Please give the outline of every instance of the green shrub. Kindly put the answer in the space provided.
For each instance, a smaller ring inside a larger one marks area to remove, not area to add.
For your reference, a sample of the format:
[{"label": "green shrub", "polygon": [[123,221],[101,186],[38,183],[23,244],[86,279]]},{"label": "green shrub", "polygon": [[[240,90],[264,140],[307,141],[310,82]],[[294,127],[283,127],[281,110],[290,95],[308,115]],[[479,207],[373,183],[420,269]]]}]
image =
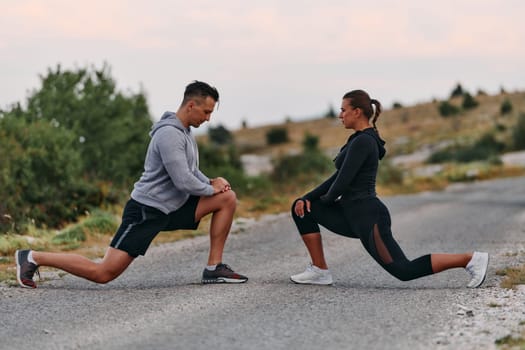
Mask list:
[{"label": "green shrub", "polygon": [[76,225],[72,227],[65,230],[57,235],[52,239],[52,243],[57,244],[68,244],[73,243],[84,242],[87,238],[87,237],[83,229],[80,225]]},{"label": "green shrub", "polygon": [[379,170],[378,168],[377,182],[382,185],[395,184],[402,184],[404,176],[402,169],[392,164],[392,162],[387,159],[385,159],[380,162]]},{"label": "green shrub", "polygon": [[496,140],[494,134],[489,132],[483,136],[473,144],[469,145],[459,145],[457,144],[432,154],[427,161],[429,163],[457,162],[464,163],[481,160],[487,160],[492,159],[494,162],[494,157],[501,153],[505,148],[505,144]]},{"label": "green shrub", "polygon": [[459,107],[456,106],[447,101],[444,101],[439,104],[438,109],[441,116],[446,117],[450,116],[457,115],[460,111]]},{"label": "green shrub", "polygon": [[517,150],[521,150],[525,149],[525,113],[520,113],[517,123],[513,130],[512,135],[512,145],[513,149]]},{"label": "green shrub", "polygon": [[333,106],[334,105],[330,105],[327,112],[325,114],[325,118],[330,118],[332,119],[337,117],[337,114]]},{"label": "green shrub", "polygon": [[302,144],[303,148],[306,152],[310,152],[318,150],[319,138],[318,136],[312,135],[307,132],[304,136],[304,138]]},{"label": "green shrub", "polygon": [[229,181],[234,191],[240,196],[260,193],[266,191],[271,187],[271,183],[267,177],[263,176],[248,176],[244,173],[238,152],[234,145],[220,147],[201,144],[199,146],[200,168],[205,175],[211,178],[219,177],[223,177]]},{"label": "green shrub", "polygon": [[236,148],[233,144],[226,146],[218,146],[203,144],[199,144],[199,166],[203,173],[208,174],[210,168],[214,168],[228,166],[237,169],[241,169],[242,165],[240,159],[240,157]]},{"label": "green shrub", "polygon": [[208,136],[211,142],[218,145],[224,145],[231,144],[233,141],[233,136],[229,130],[227,129],[221,124],[216,127],[210,127],[208,130]]},{"label": "green shrub", "polygon": [[261,194],[268,191],[272,188],[272,184],[269,178],[263,175],[259,176],[247,176],[242,169],[235,168],[225,165],[223,166],[213,167],[206,170],[206,175],[212,178],[221,176],[228,180],[236,194],[241,197],[246,195],[250,195],[252,196]]},{"label": "green shrub", "polygon": [[127,95],[116,90],[116,81],[111,77],[109,66],[105,65],[100,69],[88,68],[65,70],[58,66],[54,69],[48,69],[47,74],[40,76],[41,87],[31,92],[27,99],[25,111],[18,104],[6,113],[30,122],[46,121],[71,132],[77,141],[68,146],[80,153],[82,175],[88,175],[91,179],[111,181],[118,184],[126,185],[138,178],[143,171],[143,162],[149,140],[148,132],[152,124],[145,95],[143,92]]},{"label": "green shrub", "polygon": [[465,92],[460,83],[458,83],[454,89],[452,91],[450,96],[451,98],[458,97],[462,97]]},{"label": "green shrub", "polygon": [[470,93],[465,93],[463,97],[462,107],[466,110],[475,108],[476,107],[479,105],[479,102],[474,99]]},{"label": "green shrub", "polygon": [[500,114],[503,115],[511,113],[513,109],[513,106],[509,99],[505,99],[500,106]]},{"label": "green shrub", "polygon": [[320,152],[306,152],[302,154],[285,156],[277,160],[272,175],[272,179],[277,182],[290,181],[294,181],[302,183],[308,182],[319,177],[323,177],[328,173],[335,170],[332,161],[327,156]]},{"label": "green shrub", "polygon": [[42,120],[29,123],[21,119],[8,116],[0,119],[0,152],[3,158],[0,164],[0,196],[3,200],[0,206],[0,232],[6,232],[10,230],[21,233],[28,224],[32,223],[37,227],[57,227],[65,221],[74,220],[78,214],[83,213],[89,206],[101,204],[101,195],[96,187],[85,182],[82,176],[82,164],[79,152],[72,146],[77,140],[73,133],[48,121]]},{"label": "green shrub", "polygon": [[268,145],[273,145],[278,144],[285,143],[289,141],[288,134],[288,132],[286,128],[273,128],[269,130],[268,130],[266,134],[266,140]]},{"label": "green shrub", "polygon": [[114,233],[117,229],[119,224],[117,220],[114,216],[109,213],[96,210],[87,218],[82,222],[82,226],[90,233],[99,234],[110,234]]}]

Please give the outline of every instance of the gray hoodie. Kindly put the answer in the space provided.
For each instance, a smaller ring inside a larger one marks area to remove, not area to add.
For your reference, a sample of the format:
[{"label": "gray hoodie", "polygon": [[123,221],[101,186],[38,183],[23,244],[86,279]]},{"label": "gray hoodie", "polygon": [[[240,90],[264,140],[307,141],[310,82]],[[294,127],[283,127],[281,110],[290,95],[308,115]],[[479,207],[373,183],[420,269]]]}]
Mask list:
[{"label": "gray hoodie", "polygon": [[151,138],[146,155],[143,174],[135,184],[131,196],[135,200],[145,205],[154,207],[167,214],[178,209],[186,202],[190,195],[201,196],[211,196],[214,192],[209,179],[198,169],[198,148],[190,129],[183,126],[181,122],[173,112],[165,112],[159,121],[153,125],[150,134]]}]

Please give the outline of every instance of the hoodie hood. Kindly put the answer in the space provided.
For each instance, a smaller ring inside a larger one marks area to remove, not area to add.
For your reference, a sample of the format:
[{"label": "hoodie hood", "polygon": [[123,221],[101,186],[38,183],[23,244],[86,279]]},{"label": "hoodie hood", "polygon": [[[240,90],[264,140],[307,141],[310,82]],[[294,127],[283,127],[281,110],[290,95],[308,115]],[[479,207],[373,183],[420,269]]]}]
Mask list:
[{"label": "hoodie hood", "polygon": [[381,139],[379,135],[375,129],[373,128],[368,128],[360,132],[366,133],[371,136],[376,140],[378,147],[379,154],[379,158],[380,160],[385,156],[386,152],[386,150],[384,146],[385,145],[385,141]]},{"label": "hoodie hood", "polygon": [[177,117],[175,113],[174,112],[166,111],[162,116],[160,120],[154,124],[153,125],[150,132],[150,136],[153,136],[157,130],[163,127],[167,126],[171,126],[181,130],[181,131],[186,132],[188,131]]}]

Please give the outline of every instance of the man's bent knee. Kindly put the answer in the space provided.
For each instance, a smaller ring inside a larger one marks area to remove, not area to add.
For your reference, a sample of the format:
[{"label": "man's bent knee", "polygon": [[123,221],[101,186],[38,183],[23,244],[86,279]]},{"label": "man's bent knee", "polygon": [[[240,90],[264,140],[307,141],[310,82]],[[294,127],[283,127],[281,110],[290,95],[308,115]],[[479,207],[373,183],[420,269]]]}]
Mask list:
[{"label": "man's bent knee", "polygon": [[232,206],[232,205],[235,206],[236,204],[237,199],[236,194],[233,190],[230,190],[221,194],[221,199],[225,205]]}]

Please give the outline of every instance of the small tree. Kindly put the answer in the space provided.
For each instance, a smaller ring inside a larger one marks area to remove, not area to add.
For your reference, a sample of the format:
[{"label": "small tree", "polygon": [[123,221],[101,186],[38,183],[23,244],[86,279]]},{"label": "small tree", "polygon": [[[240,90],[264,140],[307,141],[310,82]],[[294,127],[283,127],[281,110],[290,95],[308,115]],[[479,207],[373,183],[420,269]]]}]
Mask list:
[{"label": "small tree", "polygon": [[516,150],[521,150],[525,149],[525,113],[521,113],[518,119],[516,126],[513,131],[512,135],[513,143],[513,148]]},{"label": "small tree", "polygon": [[337,114],[333,106],[334,105],[330,105],[327,112],[326,111],[325,118],[336,118],[337,116]]},{"label": "small tree", "polygon": [[479,105],[478,101],[475,100],[470,93],[466,92],[463,97],[462,107],[466,110],[475,108],[476,107]]},{"label": "small tree", "polygon": [[304,151],[307,152],[317,151],[318,149],[319,137],[308,133],[305,133],[304,138],[302,143]]},{"label": "small tree", "polygon": [[446,117],[456,115],[460,112],[460,109],[456,106],[447,101],[444,101],[440,103],[438,107],[440,115],[444,117]]},{"label": "small tree", "polygon": [[513,106],[509,99],[505,99],[500,106],[500,114],[503,115],[511,113],[513,109]]},{"label": "small tree", "polygon": [[[22,233],[27,222],[32,222],[37,226],[57,227],[65,221],[71,221],[81,214],[91,205],[99,205],[102,199],[102,195],[95,186],[85,182],[82,176],[82,163],[80,153],[75,146],[79,140],[73,132],[46,120],[39,120],[31,122],[5,114],[0,120],[0,153],[2,157],[0,164],[0,196],[2,200],[0,204],[0,232],[10,230]],[[9,218],[9,222],[5,222],[4,218]]]},{"label": "small tree", "polygon": [[288,134],[288,132],[286,128],[273,128],[268,131],[267,130],[266,136],[267,144],[270,145],[285,143],[289,141]]},{"label": "small tree", "polygon": [[218,145],[222,145],[231,144],[233,141],[233,136],[229,130],[221,124],[215,128],[211,126],[208,130],[208,135],[212,143],[214,143]]},{"label": "small tree", "polygon": [[19,116],[29,122],[44,120],[51,121],[72,132],[84,141],[73,146],[81,153],[83,173],[94,180],[105,180],[124,184],[136,179],[143,172],[143,159],[149,140],[148,132],[152,124],[148,109],[145,93],[125,94],[117,90],[115,81],[111,76],[110,66],[104,65],[100,70],[93,67],[74,70],[64,70],[59,64],[56,68],[48,70],[46,75],[40,76],[41,87],[31,93],[27,100],[27,110],[16,111]]},{"label": "small tree", "polygon": [[458,83],[456,87],[455,87],[451,93],[451,98],[463,96],[463,95],[465,92],[462,87],[460,83]]},{"label": "small tree", "polygon": [[394,102],[393,105],[393,109],[399,109],[403,107],[403,105],[399,102]]}]

